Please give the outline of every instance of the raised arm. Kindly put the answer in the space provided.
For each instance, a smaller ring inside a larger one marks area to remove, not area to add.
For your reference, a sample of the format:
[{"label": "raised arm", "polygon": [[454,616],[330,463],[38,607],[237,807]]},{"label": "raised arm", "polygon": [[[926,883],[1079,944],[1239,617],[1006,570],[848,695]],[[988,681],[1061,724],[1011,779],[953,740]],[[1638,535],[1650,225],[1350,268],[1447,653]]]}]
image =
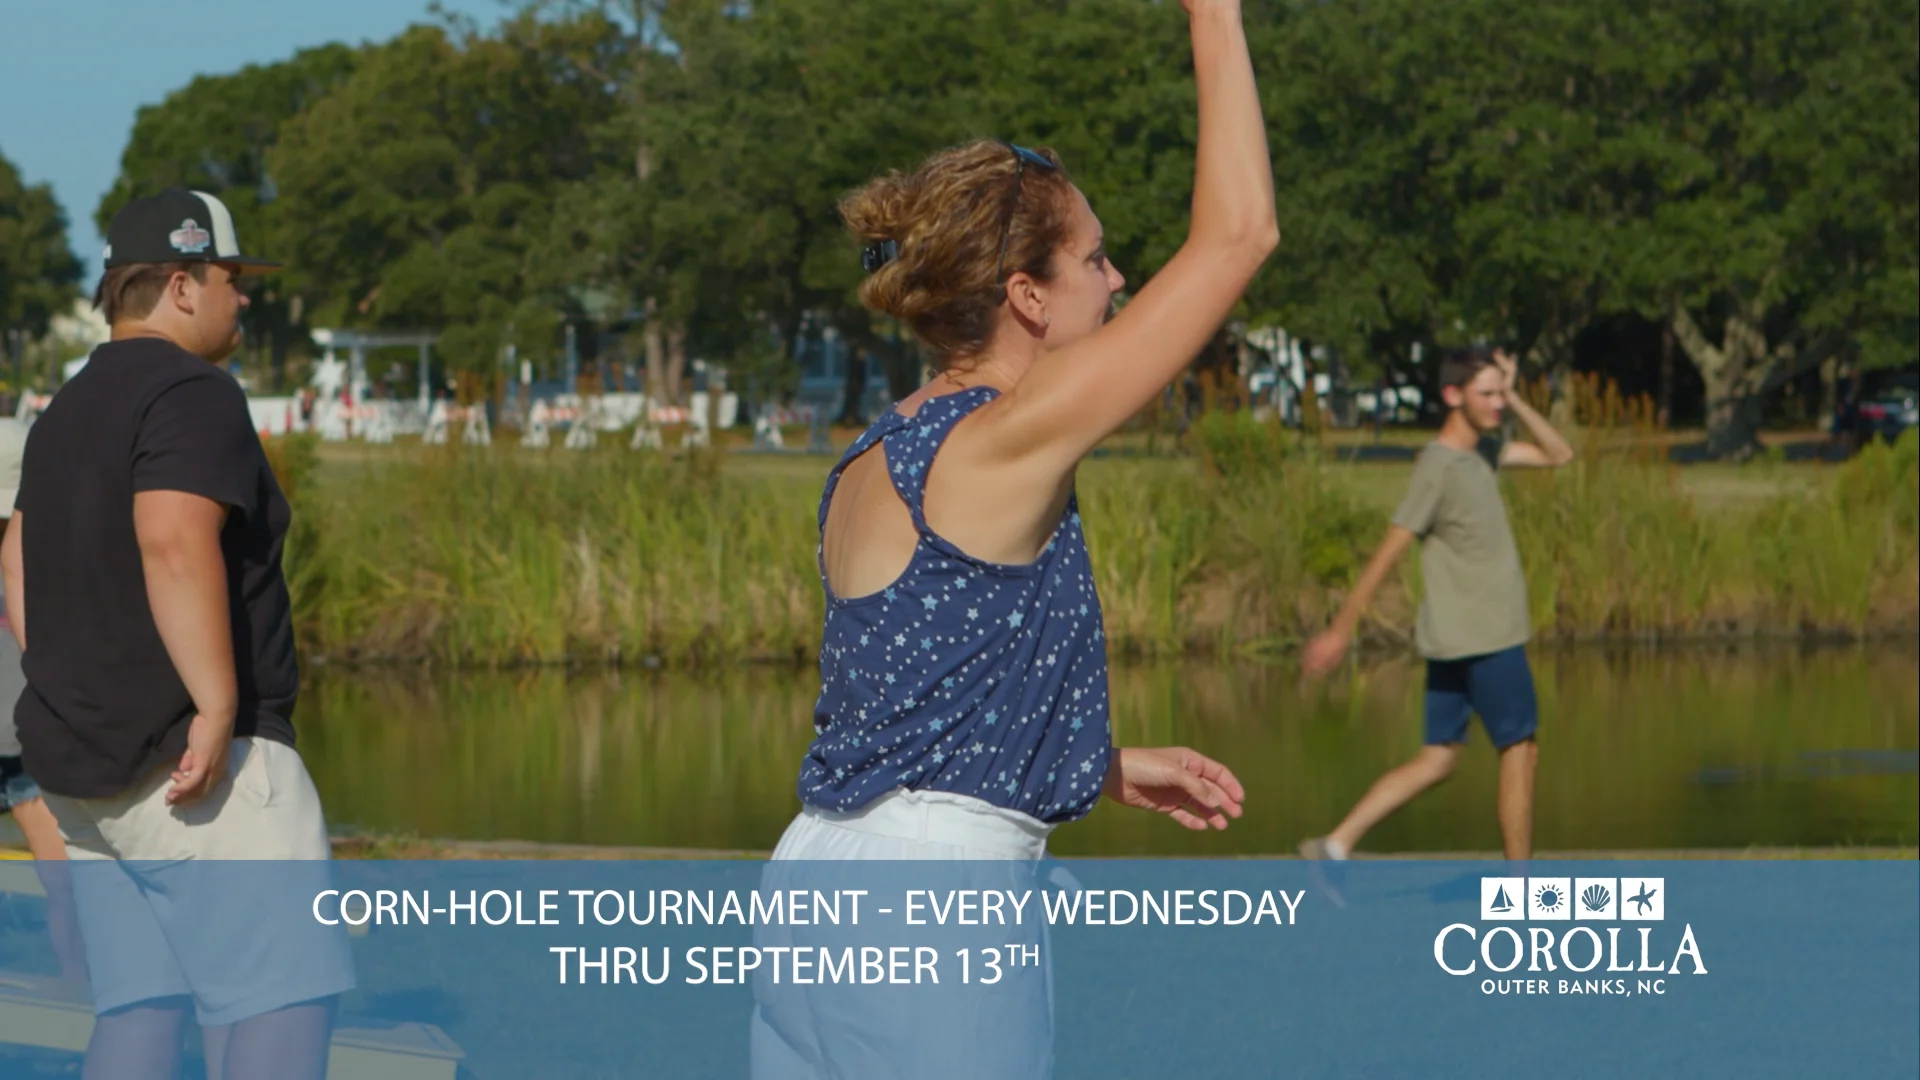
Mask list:
[{"label": "raised arm", "polygon": [[1505,381],[1505,398],[1507,406],[1521,422],[1533,440],[1532,444],[1509,441],[1502,446],[1500,464],[1504,467],[1557,467],[1572,461],[1574,450],[1563,436],[1515,390],[1517,367],[1515,359],[1503,352],[1495,352],[1495,361]]},{"label": "raised arm", "polygon": [[1176,254],[1106,326],[1079,342],[1043,356],[1009,394],[999,437],[991,441],[996,451],[1020,460],[1049,459],[1063,472],[1152,400],[1212,338],[1278,240],[1271,162],[1238,0],[1181,0],[1189,18],[1199,115],[1192,217],[1188,237]]}]

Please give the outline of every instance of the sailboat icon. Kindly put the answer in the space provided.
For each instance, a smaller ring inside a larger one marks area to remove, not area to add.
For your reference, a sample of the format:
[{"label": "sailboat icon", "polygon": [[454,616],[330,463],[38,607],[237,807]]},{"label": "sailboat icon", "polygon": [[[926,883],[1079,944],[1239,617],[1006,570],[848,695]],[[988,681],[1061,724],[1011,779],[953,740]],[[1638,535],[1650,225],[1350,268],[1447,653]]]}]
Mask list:
[{"label": "sailboat icon", "polygon": [[1525,919],[1523,902],[1526,897],[1526,879],[1517,877],[1483,877],[1481,881],[1480,900],[1480,918],[1487,920],[1510,921],[1521,921]]}]

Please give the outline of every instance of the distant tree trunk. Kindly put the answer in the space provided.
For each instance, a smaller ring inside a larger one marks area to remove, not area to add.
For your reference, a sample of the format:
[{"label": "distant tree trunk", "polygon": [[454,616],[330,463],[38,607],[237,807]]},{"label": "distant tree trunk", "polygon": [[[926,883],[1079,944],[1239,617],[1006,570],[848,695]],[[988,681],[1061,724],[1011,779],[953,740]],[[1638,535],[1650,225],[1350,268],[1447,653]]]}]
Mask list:
[{"label": "distant tree trunk", "polygon": [[665,370],[665,357],[664,338],[655,302],[649,299],[646,305],[646,322],[643,334],[645,361],[645,392],[656,405],[668,403]]},{"label": "distant tree trunk", "polygon": [[843,388],[842,410],[836,422],[843,425],[864,426],[865,422],[862,406],[866,381],[867,365],[872,354],[868,346],[849,343],[847,349],[847,365]]},{"label": "distant tree trunk", "polygon": [[1676,338],[1700,374],[1705,388],[1708,456],[1716,459],[1745,460],[1758,451],[1759,408],[1755,391],[1767,365],[1767,345],[1759,323],[1764,313],[1758,302],[1738,305],[1725,318],[1721,344],[1711,343],[1682,303],[1672,305],[1669,323]]},{"label": "distant tree trunk", "polygon": [[896,334],[888,349],[885,366],[890,394],[896,401],[907,397],[917,390],[922,380],[924,364],[920,348],[912,339],[900,337]]},{"label": "distant tree trunk", "polygon": [[1673,373],[1672,359],[1673,355],[1674,335],[1671,327],[1662,326],[1662,349],[1659,373],[1659,392],[1657,418],[1657,425],[1662,432],[1669,428],[1671,421],[1671,408]]},{"label": "distant tree trunk", "polygon": [[666,328],[667,355],[666,360],[666,383],[668,399],[676,405],[684,401],[683,381],[686,362],[686,331],[684,325],[674,324]]},{"label": "distant tree trunk", "polygon": [[517,385],[517,372],[513,370],[513,354],[509,347],[503,345],[489,395],[492,404],[490,423],[498,425],[504,425],[508,392],[511,385]]},{"label": "distant tree trunk", "polygon": [[1761,420],[1761,401],[1758,395],[1744,392],[1729,380],[1723,380],[1708,392],[1708,432],[1707,455],[1716,460],[1745,461],[1763,449],[1758,436]]},{"label": "distant tree trunk", "polygon": [[1765,307],[1762,301],[1742,301],[1732,305],[1723,323],[1722,341],[1717,345],[1708,339],[1682,304],[1672,304],[1669,320],[1676,339],[1701,375],[1706,390],[1708,454],[1715,459],[1746,460],[1762,447],[1758,439],[1764,396],[1825,361],[1840,340],[1837,330],[1824,332],[1802,348],[1790,341],[1768,344],[1763,327]]},{"label": "distant tree trunk", "polygon": [[1821,392],[1817,422],[1820,429],[1832,435],[1838,408],[1837,388],[1840,364],[1837,357],[1830,357],[1822,362],[1820,369]]},{"label": "distant tree trunk", "polygon": [[1319,437],[1324,437],[1323,420],[1315,387],[1317,366],[1312,347],[1302,347],[1302,384],[1299,388],[1298,400],[1300,421],[1303,432]]}]

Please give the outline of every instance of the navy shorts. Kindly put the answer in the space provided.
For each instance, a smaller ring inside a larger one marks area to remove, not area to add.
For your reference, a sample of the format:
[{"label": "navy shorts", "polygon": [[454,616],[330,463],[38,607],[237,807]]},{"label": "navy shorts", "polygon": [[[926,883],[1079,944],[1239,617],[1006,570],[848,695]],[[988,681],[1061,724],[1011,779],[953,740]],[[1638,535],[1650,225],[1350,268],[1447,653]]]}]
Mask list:
[{"label": "navy shorts", "polygon": [[1458,744],[1464,742],[1470,713],[1478,715],[1493,745],[1500,750],[1533,737],[1537,726],[1537,706],[1533,681],[1523,646],[1517,646],[1495,653],[1449,660],[1429,660],[1424,704],[1426,745]]}]

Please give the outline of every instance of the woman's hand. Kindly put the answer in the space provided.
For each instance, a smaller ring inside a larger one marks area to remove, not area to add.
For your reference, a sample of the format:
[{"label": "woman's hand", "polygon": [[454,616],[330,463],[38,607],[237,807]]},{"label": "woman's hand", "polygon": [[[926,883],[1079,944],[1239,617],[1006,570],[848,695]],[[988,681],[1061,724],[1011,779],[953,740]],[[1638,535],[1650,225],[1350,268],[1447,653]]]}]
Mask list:
[{"label": "woman's hand", "polygon": [[1165,813],[1190,830],[1227,829],[1229,817],[1241,817],[1244,790],[1229,768],[1186,747],[1158,748],[1115,748],[1106,776],[1104,788],[1106,796],[1127,806]]}]

